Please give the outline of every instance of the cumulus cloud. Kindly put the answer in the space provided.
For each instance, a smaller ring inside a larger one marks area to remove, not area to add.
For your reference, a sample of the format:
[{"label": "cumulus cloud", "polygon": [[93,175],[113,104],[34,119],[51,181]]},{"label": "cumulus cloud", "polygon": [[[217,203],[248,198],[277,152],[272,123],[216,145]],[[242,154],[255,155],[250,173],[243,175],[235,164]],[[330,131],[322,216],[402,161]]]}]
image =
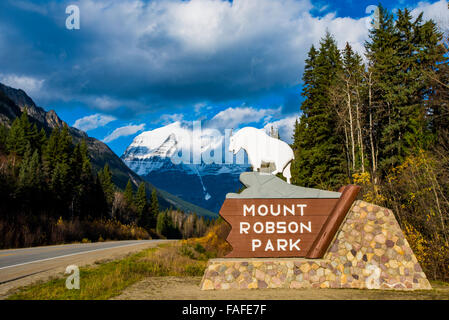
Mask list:
[{"label": "cumulus cloud", "polygon": [[[139,0],[110,1],[104,0],[81,0],[76,4],[81,8],[82,26],[80,31],[69,33],[63,28],[65,16],[60,14],[65,4],[48,6],[49,13],[41,19],[56,19],[47,23],[30,25],[11,22],[8,27],[15,31],[6,37],[12,47],[8,51],[23,57],[19,59],[0,59],[0,68],[7,67],[4,62],[20,64],[27,60],[28,69],[45,75],[45,89],[61,91],[64,96],[96,102],[91,106],[99,110],[116,110],[118,106],[124,106],[135,112],[161,109],[190,103],[194,106],[198,101],[223,102],[267,94],[299,83],[307,50],[322,37],[327,29],[334,33],[343,46],[346,39],[360,49],[368,33],[363,19],[337,18],[331,14],[321,17],[314,17],[310,12],[314,7],[309,0],[260,0],[256,1],[236,0],[232,1],[202,0],[143,1]],[[46,44],[36,49],[28,35],[31,28],[39,36],[51,37],[55,41],[52,45]],[[44,29],[56,23],[61,29]],[[134,105],[128,104],[129,100],[140,101]],[[77,54],[70,54],[75,48]],[[22,49],[31,46],[30,50]]]},{"label": "cumulus cloud", "polygon": [[273,109],[256,109],[252,107],[231,107],[219,112],[211,120],[207,122],[207,126],[217,128],[220,130],[226,129],[237,128],[245,124],[252,123],[256,123],[262,121],[268,121],[275,114],[280,113],[281,108]]},{"label": "cumulus cloud", "polygon": [[271,122],[266,124],[264,128],[268,135],[270,132],[271,128],[278,130],[281,139],[289,143],[292,143],[292,138],[294,130],[294,125],[297,118],[296,116],[291,116],[293,117],[288,117],[280,120]]},{"label": "cumulus cloud", "polygon": [[97,113],[92,115],[83,117],[84,118],[77,119],[73,125],[74,127],[79,129],[83,131],[87,131],[102,127],[115,120],[117,119],[113,116],[105,115]]},{"label": "cumulus cloud", "polygon": [[445,0],[441,0],[432,4],[425,2],[419,2],[416,8],[412,10],[412,16],[417,17],[422,11],[423,15],[423,18],[427,20],[428,19],[433,19],[439,26],[443,31],[447,32],[449,29],[449,15],[448,2]]},{"label": "cumulus cloud", "polygon": [[[196,104],[203,101],[209,104],[240,100],[276,93],[299,84],[307,52],[312,44],[316,44],[328,29],[334,35],[342,48],[347,40],[359,52],[363,52],[363,43],[368,38],[367,18],[337,17],[335,13],[315,17],[311,12],[322,9],[319,4],[314,4],[309,0],[261,0],[253,1],[189,0],[150,1],[136,0],[113,1],[107,0],[81,0],[76,3],[81,9],[82,22],[81,31],[68,32],[64,26],[66,17],[63,13],[67,3],[54,3],[46,7],[48,14],[40,16],[38,22],[25,20],[18,24],[16,17],[4,17],[0,23],[0,70],[20,70],[42,75],[44,90],[52,92],[59,91],[64,98],[93,102],[91,106],[103,112],[117,112],[122,106],[132,113],[136,113]],[[420,3],[418,7],[428,12],[428,17],[437,14],[444,1],[434,4]]]},{"label": "cumulus cloud", "polygon": [[110,134],[103,139],[103,142],[108,143],[117,139],[123,136],[127,136],[132,135],[140,131],[144,130],[145,126],[145,124],[141,124],[139,125],[130,125],[117,128]]},{"label": "cumulus cloud", "polygon": [[158,119],[158,123],[163,123],[161,124],[166,125],[175,122],[180,122],[183,120],[184,116],[183,114],[165,114],[159,117],[161,118]]},{"label": "cumulus cloud", "polygon": [[0,82],[6,85],[17,89],[21,89],[25,91],[28,95],[32,96],[39,95],[39,91],[41,90],[45,80],[32,77],[28,76],[23,76],[12,74],[0,74]]}]

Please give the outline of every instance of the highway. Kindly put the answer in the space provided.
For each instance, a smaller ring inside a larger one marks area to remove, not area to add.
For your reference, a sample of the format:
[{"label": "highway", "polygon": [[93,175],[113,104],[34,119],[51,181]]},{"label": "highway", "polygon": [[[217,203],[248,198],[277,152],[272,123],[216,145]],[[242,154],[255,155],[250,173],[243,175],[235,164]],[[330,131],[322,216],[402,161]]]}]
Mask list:
[{"label": "highway", "polygon": [[128,241],[116,241],[80,244],[70,244],[16,249],[0,250],[0,298],[9,290],[15,287],[29,284],[34,281],[45,279],[65,271],[66,266],[73,264],[79,266],[90,264],[103,260],[110,260],[123,257],[130,253],[136,252],[146,248],[155,247],[161,243],[165,243],[172,240],[130,240]]}]

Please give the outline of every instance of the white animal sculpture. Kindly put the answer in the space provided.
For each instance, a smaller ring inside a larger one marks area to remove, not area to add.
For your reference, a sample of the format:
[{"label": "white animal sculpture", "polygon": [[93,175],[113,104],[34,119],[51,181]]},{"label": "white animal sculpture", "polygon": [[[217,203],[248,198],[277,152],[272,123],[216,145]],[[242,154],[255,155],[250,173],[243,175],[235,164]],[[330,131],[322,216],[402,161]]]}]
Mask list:
[{"label": "white animal sculpture", "polygon": [[289,184],[291,183],[291,171],[290,173],[291,162],[294,158],[294,154],[293,151],[288,144],[278,139],[273,138],[267,135],[264,130],[251,127],[244,127],[235,134],[230,137],[229,151],[236,154],[243,148],[247,153],[249,161],[253,168],[253,171],[258,171],[261,167],[262,163],[274,163],[276,168],[277,169],[271,173],[274,175],[281,172]]}]

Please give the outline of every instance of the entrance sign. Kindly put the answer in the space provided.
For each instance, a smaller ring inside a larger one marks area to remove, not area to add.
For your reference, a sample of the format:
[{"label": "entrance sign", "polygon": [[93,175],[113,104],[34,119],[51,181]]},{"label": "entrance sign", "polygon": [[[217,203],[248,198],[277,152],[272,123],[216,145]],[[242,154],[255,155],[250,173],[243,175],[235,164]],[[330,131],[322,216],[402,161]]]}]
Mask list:
[{"label": "entrance sign", "polygon": [[355,199],[359,191],[359,187],[350,185],[343,188],[338,192],[332,192],[289,185],[275,176],[256,173],[244,173],[241,177],[242,182],[249,188],[238,194],[228,194],[226,199],[219,213],[232,227],[227,240],[234,249],[226,257],[296,257],[319,258],[324,254],[345,216]]},{"label": "entrance sign", "polygon": [[[210,260],[200,285],[202,290],[254,289],[277,288],[344,288],[377,289],[399,290],[432,289],[391,210],[356,199],[361,187],[353,185],[344,186],[337,192],[295,186],[288,183],[290,162],[293,156],[286,147],[280,153],[281,145],[276,146],[272,141],[251,128],[244,128],[231,137],[230,150],[235,152],[242,148],[246,150],[254,171],[242,173],[239,178],[246,188],[239,193],[228,193],[219,214],[231,227],[227,240],[233,250],[225,257]],[[262,162],[274,163],[275,171],[269,168],[262,171]],[[275,176],[281,172],[288,182]]]},{"label": "entrance sign", "polygon": [[431,286],[391,210],[359,200],[355,201],[360,188],[352,185],[343,187],[337,192],[293,186],[273,175],[256,172],[245,172],[240,175],[240,181],[247,187],[238,194],[228,193],[219,214],[232,226],[227,239],[233,250],[225,257],[210,260],[200,285],[202,290],[256,289],[275,288],[347,288],[397,290],[431,289]]}]

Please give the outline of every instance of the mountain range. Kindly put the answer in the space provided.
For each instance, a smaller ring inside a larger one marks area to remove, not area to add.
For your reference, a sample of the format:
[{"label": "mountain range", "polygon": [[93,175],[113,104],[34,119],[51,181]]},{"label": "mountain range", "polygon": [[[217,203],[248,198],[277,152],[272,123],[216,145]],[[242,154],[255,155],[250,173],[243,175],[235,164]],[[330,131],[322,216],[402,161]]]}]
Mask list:
[{"label": "mountain range", "polygon": [[[205,127],[194,133],[193,124],[178,121],[150,131],[144,132],[135,137],[121,157],[126,165],[142,177],[156,186],[190,202],[214,212],[219,211],[227,193],[237,191],[242,187],[239,178],[241,173],[247,171],[250,167],[242,151],[235,159],[228,151],[227,139],[214,129]],[[209,158],[204,157],[209,153]],[[241,161],[236,161],[237,157]]]},{"label": "mountain range", "polygon": [[[60,119],[54,110],[46,111],[41,107],[37,106],[31,98],[23,90],[10,87],[0,83],[0,123],[9,126],[15,118],[20,116],[25,109],[29,116],[30,122],[35,123],[39,128],[43,128],[48,134],[54,129],[65,125],[64,121]],[[76,145],[81,139],[85,139],[88,147],[88,151],[94,171],[98,171],[108,162],[113,175],[113,180],[117,187],[123,190],[129,178],[136,188],[141,182],[145,181],[147,185],[147,191],[149,192],[155,187],[148,179],[143,179],[126,165],[106,144],[92,137],[89,137],[85,132],[70,126],[69,131]],[[157,188],[157,193],[160,206],[162,209],[172,207],[187,212],[194,212],[201,216],[212,217],[217,217],[215,213],[181,199],[162,189]]]}]

